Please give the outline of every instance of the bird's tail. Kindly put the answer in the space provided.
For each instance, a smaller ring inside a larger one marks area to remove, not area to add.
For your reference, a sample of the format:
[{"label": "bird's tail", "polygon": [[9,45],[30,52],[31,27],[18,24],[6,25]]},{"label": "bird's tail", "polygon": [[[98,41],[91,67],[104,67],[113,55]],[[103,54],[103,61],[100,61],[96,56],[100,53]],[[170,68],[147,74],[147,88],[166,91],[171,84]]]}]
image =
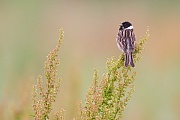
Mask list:
[{"label": "bird's tail", "polygon": [[125,63],[123,64],[127,67],[130,63],[130,66],[135,67],[134,61],[133,60],[132,53],[126,53],[125,56]]},{"label": "bird's tail", "polygon": [[124,64],[126,68],[129,64],[129,54],[127,52],[125,55],[125,63]]},{"label": "bird's tail", "polygon": [[132,53],[130,53],[129,56],[129,62],[132,67],[136,67],[135,66],[133,59]]}]

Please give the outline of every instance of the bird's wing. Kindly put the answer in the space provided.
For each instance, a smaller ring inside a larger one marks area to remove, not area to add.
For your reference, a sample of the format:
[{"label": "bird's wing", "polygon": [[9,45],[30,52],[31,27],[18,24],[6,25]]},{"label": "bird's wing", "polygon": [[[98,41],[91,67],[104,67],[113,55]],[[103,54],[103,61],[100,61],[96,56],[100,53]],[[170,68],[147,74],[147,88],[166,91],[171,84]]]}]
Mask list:
[{"label": "bird's wing", "polygon": [[[132,49],[133,48],[135,47],[135,40],[136,42],[134,31],[133,33],[133,29],[127,29],[123,31],[123,35],[125,39],[125,40],[129,38],[130,42],[129,40],[129,47],[130,45]],[[127,40],[126,42],[128,42]]]},{"label": "bird's wing", "polygon": [[132,44],[135,48],[135,42],[136,40],[134,32],[132,30],[131,37]]},{"label": "bird's wing", "polygon": [[126,44],[124,34],[123,36],[123,31],[119,31],[117,34],[116,39],[117,44],[120,49],[124,51],[125,49]]}]

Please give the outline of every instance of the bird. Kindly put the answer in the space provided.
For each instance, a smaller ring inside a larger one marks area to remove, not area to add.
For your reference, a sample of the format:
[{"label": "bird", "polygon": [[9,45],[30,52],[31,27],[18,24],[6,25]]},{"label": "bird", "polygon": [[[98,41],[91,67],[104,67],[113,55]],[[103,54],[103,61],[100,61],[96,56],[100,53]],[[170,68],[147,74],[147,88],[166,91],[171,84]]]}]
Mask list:
[{"label": "bird", "polygon": [[124,66],[127,67],[130,65],[131,67],[135,67],[135,66],[132,54],[134,53],[135,49],[135,42],[136,40],[134,32],[134,28],[132,24],[130,22],[126,21],[119,24],[119,29],[116,37],[116,41],[119,49],[122,50],[125,56]]}]

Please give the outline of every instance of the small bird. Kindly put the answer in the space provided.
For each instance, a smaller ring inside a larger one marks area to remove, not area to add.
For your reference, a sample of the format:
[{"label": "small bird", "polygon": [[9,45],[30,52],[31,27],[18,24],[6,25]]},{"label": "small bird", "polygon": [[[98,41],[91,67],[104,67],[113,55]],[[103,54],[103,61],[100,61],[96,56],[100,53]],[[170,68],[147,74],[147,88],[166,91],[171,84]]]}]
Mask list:
[{"label": "small bird", "polygon": [[124,66],[128,67],[127,66],[129,65],[133,67],[135,67],[135,64],[134,63],[132,54],[135,50],[135,41],[136,41],[134,32],[133,31],[133,27],[131,23],[126,21],[122,23],[119,25],[119,27],[120,25],[119,30],[116,37],[116,41],[119,49],[123,51],[125,55],[125,59]]}]

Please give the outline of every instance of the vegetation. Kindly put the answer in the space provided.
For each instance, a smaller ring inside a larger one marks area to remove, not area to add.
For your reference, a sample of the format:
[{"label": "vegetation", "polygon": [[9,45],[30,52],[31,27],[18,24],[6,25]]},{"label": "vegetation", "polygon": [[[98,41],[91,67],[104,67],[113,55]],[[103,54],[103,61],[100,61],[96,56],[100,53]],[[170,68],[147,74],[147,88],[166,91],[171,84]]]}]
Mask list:
[{"label": "vegetation", "polygon": [[[133,83],[135,79],[136,72],[135,72],[134,68],[128,67],[124,67],[124,55],[122,54],[117,60],[113,57],[107,60],[106,65],[107,69],[107,73],[103,74],[101,79],[99,79],[98,73],[96,69],[94,71],[93,82],[91,86],[87,92],[86,98],[84,106],[81,100],[79,103],[79,113],[75,119],[78,120],[118,120],[122,118],[123,112],[129,101],[134,91],[134,87]],[[61,78],[57,78],[57,67],[59,64],[58,53],[64,33],[62,29],[60,29],[60,36],[56,48],[50,52],[45,63],[45,74],[46,80],[43,81],[42,76],[38,76],[37,80],[37,84],[33,86],[32,93],[33,106],[34,114],[33,116],[35,120],[47,120],[51,119],[58,120],[64,120],[64,110],[58,111],[60,112],[55,113],[53,118],[50,118],[50,115],[53,108],[52,107],[53,102],[55,102],[55,99],[59,90]],[[149,37],[149,29],[146,33],[140,40],[139,44],[137,44],[135,51],[133,55],[135,63],[139,61],[141,57],[141,53],[143,49],[145,43]]]}]

